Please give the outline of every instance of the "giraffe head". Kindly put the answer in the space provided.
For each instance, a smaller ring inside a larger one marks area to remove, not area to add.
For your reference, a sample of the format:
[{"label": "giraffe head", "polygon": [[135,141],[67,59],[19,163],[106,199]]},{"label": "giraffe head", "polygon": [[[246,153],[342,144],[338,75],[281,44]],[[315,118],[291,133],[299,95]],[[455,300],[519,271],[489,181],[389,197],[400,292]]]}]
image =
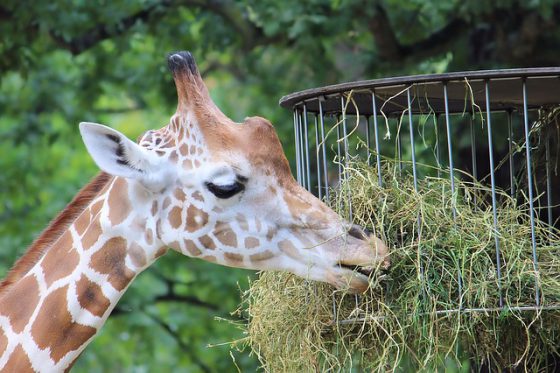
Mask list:
[{"label": "giraffe head", "polygon": [[169,55],[168,63],[174,77],[178,95],[178,107],[169,124],[158,130],[147,131],[136,144],[113,129],[98,124],[81,123],[80,128],[86,146],[99,167],[110,174],[128,179],[129,183],[136,183],[151,196],[150,215],[157,220],[157,238],[162,244],[186,255],[229,266],[261,270],[284,270],[306,278],[330,283],[339,288],[347,287],[354,291],[363,291],[368,287],[367,269],[386,260],[386,248],[380,240],[365,233],[362,229],[343,220],[322,202],[297,184],[292,175],[280,141],[270,122],[260,117],[247,118],[243,123],[235,123],[223,114],[212,101],[190,53],[180,52]]}]

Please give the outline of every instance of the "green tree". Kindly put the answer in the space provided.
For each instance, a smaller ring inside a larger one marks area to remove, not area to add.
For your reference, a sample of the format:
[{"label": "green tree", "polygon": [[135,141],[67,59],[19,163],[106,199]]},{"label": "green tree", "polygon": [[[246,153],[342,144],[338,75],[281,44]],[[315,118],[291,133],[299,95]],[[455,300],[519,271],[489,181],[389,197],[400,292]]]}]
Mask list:
[{"label": "green tree", "polygon": [[[387,0],[383,1],[331,0],[286,1],[264,0],[177,0],[107,1],[55,0],[51,1],[5,0],[0,4],[0,191],[0,270],[2,274],[82,185],[97,172],[79,139],[77,123],[84,120],[108,124],[135,138],[144,130],[163,126],[173,112],[176,101],[172,79],[165,66],[165,55],[172,50],[191,49],[218,105],[236,121],[248,115],[263,115],[275,123],[289,158],[293,158],[291,113],[277,107],[278,97],[297,90],[349,80],[451,70],[550,65],[557,64],[556,46],[560,40],[560,7],[555,0],[525,1],[481,1]],[[234,325],[215,321],[214,317],[228,317],[239,301],[238,282],[242,288],[251,272],[218,267],[199,261],[175,257],[172,252],[143,274],[132,286],[97,339],[80,358],[75,371],[148,371],[155,370],[222,371],[234,368],[228,346],[207,348],[207,344],[243,338]],[[233,353],[242,370],[253,370],[257,364],[247,354]]]}]

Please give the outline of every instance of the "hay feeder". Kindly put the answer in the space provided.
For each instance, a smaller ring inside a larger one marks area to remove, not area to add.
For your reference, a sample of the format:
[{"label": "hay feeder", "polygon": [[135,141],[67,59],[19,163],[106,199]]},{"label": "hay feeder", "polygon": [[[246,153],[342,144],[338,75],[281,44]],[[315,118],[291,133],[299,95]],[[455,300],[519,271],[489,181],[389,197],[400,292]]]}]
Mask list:
[{"label": "hay feeder", "polygon": [[409,370],[456,369],[515,369],[549,371],[557,365],[560,342],[560,235],[558,230],[560,214],[560,176],[557,172],[559,155],[560,67],[466,72],[402,77],[346,83],[294,93],[281,98],[280,105],[293,111],[296,146],[296,169],[298,182],[331,205],[347,218],[368,226],[389,244],[392,264],[388,271],[380,270],[372,277],[370,291],[362,296],[349,295],[326,286],[278,273],[263,273],[245,294],[248,341],[267,371]]}]

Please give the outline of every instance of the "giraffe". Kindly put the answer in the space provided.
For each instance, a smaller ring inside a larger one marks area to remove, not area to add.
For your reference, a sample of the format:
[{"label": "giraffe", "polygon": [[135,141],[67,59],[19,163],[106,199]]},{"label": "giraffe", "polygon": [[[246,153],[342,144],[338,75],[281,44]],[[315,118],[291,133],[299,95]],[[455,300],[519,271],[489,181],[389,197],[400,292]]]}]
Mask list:
[{"label": "giraffe", "polygon": [[70,203],[50,224],[17,262],[0,286],[0,372],[48,372],[67,371],[104,323],[114,307],[135,277],[171,248],[187,256],[227,266],[263,270],[288,271],[308,279],[327,282],[337,287],[360,293],[368,287],[368,275],[375,266],[388,266],[387,250],[382,241],[357,226],[343,220],[322,202],[297,184],[292,175],[280,142],[271,123],[260,117],[246,118],[243,123],[235,123],[223,114],[213,103],[190,52],[177,52],[168,55],[168,64],[174,78],[178,96],[177,110],[167,125],[158,130],[149,130],[135,143],[116,130],[99,124],[81,122],[79,128],[86,148],[102,171],[74,197]]}]

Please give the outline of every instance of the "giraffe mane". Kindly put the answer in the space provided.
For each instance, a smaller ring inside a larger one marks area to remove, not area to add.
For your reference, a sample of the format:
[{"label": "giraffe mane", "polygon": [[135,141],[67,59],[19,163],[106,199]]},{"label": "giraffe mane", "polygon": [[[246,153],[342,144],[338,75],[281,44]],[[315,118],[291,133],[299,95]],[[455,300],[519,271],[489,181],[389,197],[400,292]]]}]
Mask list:
[{"label": "giraffe mane", "polygon": [[84,185],[72,200],[49,224],[30,246],[26,252],[20,257],[2,282],[0,282],[0,295],[6,292],[10,285],[14,283],[26,275],[29,271],[43,256],[46,251],[66,230],[87,207],[100,191],[113,177],[105,172],[99,172],[88,184]]}]

